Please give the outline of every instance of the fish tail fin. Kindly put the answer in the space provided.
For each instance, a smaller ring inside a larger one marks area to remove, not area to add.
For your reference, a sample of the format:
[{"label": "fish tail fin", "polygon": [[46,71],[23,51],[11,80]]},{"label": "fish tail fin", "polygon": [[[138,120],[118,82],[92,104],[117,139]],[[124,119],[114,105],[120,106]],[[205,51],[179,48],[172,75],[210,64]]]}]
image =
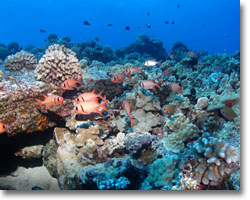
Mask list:
[{"label": "fish tail fin", "polygon": [[145,74],[144,70],[146,69],[144,68],[138,70],[140,71],[140,72],[144,74]]},{"label": "fish tail fin", "polygon": [[160,84],[162,83],[162,80],[161,80],[157,82],[156,86],[159,88],[161,88]]},{"label": "fish tail fin", "polygon": [[99,98],[104,99],[104,98],[105,97],[101,96],[104,90],[102,90],[98,95],[97,97],[101,97]]},{"label": "fish tail fin", "polygon": [[[97,115],[103,119],[105,119],[105,117],[99,113],[96,113]],[[102,111],[103,111],[103,110],[102,109]]]},{"label": "fish tail fin", "polygon": [[128,79],[132,79],[131,78],[129,75],[132,73],[130,71],[129,73],[125,75]]},{"label": "fish tail fin", "polygon": [[83,83],[81,81],[82,77],[81,75],[77,81],[77,84],[78,82],[81,86]]},{"label": "fish tail fin", "polygon": [[35,100],[39,103],[39,107],[41,107],[44,103],[38,99],[36,98]]},{"label": "fish tail fin", "polygon": [[133,120],[137,119],[133,117],[129,117],[131,121],[131,127],[133,127],[134,123],[133,125]]},{"label": "fish tail fin", "polygon": [[108,110],[105,105],[110,101],[106,100],[104,103],[100,104],[100,108],[101,106],[104,110],[108,111]]}]

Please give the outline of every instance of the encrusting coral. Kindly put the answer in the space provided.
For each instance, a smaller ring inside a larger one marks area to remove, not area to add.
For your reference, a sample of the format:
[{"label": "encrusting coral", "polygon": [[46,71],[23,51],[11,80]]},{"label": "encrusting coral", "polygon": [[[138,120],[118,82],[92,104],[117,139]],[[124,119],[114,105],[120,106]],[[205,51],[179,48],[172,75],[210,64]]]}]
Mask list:
[{"label": "encrusting coral", "polygon": [[165,129],[167,130],[168,128],[170,132],[173,132],[167,136],[168,137],[163,138],[166,148],[170,149],[172,151],[177,151],[184,150],[184,142],[190,139],[194,138],[198,136],[199,130],[197,126],[195,124],[191,123],[189,119],[185,117],[186,116],[181,113],[177,113],[177,114],[171,116],[171,118],[166,118],[165,125]]},{"label": "encrusting coral", "polygon": [[176,181],[175,179],[178,174],[178,168],[176,167],[177,163],[177,156],[173,155],[172,156],[166,157],[159,159],[155,160],[152,164],[149,169],[149,173],[147,177],[142,184],[141,190],[161,189],[167,189],[172,187],[174,181]]},{"label": "encrusting coral", "polygon": [[81,76],[81,69],[80,64],[73,51],[67,48],[62,45],[55,44],[50,46],[49,46],[42,58],[40,59],[35,71],[36,71],[36,76],[37,80],[38,80],[58,86],[60,86],[62,82],[63,82],[68,79],[72,78],[73,75]]},{"label": "encrusting coral", "polygon": [[25,68],[28,70],[33,70],[36,68],[37,62],[37,61],[34,55],[29,53],[25,51],[21,51],[15,54],[16,55],[11,55],[7,57],[4,63],[4,68],[9,71],[19,71],[23,68]]}]

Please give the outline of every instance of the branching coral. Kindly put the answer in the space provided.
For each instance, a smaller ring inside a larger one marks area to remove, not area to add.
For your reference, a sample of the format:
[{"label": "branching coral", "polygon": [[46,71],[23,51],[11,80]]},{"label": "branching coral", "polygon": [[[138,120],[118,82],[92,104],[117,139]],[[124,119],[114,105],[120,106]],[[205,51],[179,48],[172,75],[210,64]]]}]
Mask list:
[{"label": "branching coral", "polygon": [[73,75],[77,75],[80,76],[81,72],[81,68],[78,60],[75,56],[75,53],[62,45],[55,44],[55,45],[48,46],[50,47],[46,50],[46,54],[40,59],[38,64],[36,68],[36,78],[47,83],[52,83],[53,85],[60,86],[62,82],[68,79],[72,78]]},{"label": "branching coral", "polygon": [[9,71],[19,71],[23,68],[26,68],[27,70],[31,70],[35,69],[37,62],[37,61],[34,55],[29,53],[25,51],[20,51],[22,52],[19,52],[14,55],[8,56],[5,61],[4,66],[5,69]]}]

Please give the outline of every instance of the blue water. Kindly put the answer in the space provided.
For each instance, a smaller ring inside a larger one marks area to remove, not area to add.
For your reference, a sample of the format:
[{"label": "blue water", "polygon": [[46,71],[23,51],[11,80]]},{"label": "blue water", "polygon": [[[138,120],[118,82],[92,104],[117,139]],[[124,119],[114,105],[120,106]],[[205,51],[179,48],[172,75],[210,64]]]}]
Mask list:
[{"label": "blue water", "polygon": [[[136,40],[136,36],[142,33],[152,36],[161,41],[168,52],[176,40],[182,40],[190,49],[207,51],[211,54],[216,53],[227,53],[231,54],[240,49],[240,1],[236,0],[131,0],[28,0],[1,0],[0,3],[1,10],[0,15],[0,43],[8,44],[13,41],[17,41],[22,47],[29,45],[39,46],[43,47],[48,34],[54,33],[61,37],[70,37],[72,42],[80,42],[93,39],[98,36],[100,45],[107,45],[114,49],[125,46]],[[92,25],[88,26],[82,25],[85,19]],[[106,27],[107,23],[112,23],[113,27]],[[150,23],[152,27],[148,29],[145,24]],[[130,31],[125,30],[125,26],[130,26]],[[46,33],[40,33],[40,29],[46,30]],[[164,24],[165,20],[169,20],[169,24]],[[178,4],[180,4],[180,8],[176,9]],[[174,20],[176,24],[170,24]],[[146,13],[149,12],[149,17]]]}]

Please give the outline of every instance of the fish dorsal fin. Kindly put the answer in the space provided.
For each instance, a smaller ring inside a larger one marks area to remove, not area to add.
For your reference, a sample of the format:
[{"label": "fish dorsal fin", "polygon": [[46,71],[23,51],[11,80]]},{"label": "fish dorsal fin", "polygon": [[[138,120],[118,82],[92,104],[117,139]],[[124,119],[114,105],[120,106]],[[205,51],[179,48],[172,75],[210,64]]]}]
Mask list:
[{"label": "fish dorsal fin", "polygon": [[92,93],[95,94],[96,90],[93,90]]}]

